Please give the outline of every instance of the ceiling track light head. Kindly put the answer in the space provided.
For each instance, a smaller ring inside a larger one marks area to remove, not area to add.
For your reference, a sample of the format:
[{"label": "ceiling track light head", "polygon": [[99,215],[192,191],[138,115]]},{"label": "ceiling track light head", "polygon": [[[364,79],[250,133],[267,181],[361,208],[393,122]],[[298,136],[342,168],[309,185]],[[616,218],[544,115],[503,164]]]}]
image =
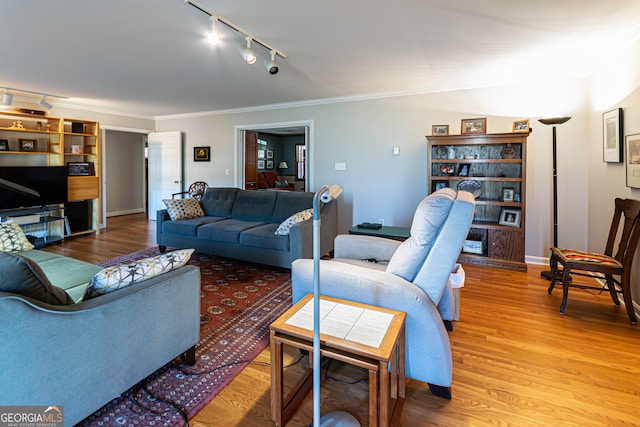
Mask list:
[{"label": "ceiling track light head", "polygon": [[5,88],[5,92],[2,99],[2,103],[5,105],[11,105],[13,101],[13,94],[9,93],[9,90]]},{"label": "ceiling track light head", "polygon": [[42,99],[41,99],[36,103],[47,110],[50,110],[53,106],[53,105],[47,102],[46,99],[46,95],[43,95]]},{"label": "ceiling track light head", "polygon": [[247,64],[253,64],[256,62],[257,58],[256,56],[251,49],[251,42],[252,38],[250,36],[246,36],[246,47],[242,47],[240,48],[240,52],[244,59]]},{"label": "ceiling track light head", "polygon": [[274,75],[278,73],[279,69],[279,68],[275,63],[275,59],[276,53],[273,49],[272,51],[271,49],[270,54],[271,59],[269,60],[265,59],[263,62],[265,66],[266,69],[268,70],[269,74]]},{"label": "ceiling track light head", "polygon": [[207,40],[209,44],[214,45],[214,46],[218,44],[220,39],[216,28],[216,24],[218,20],[217,16],[213,15],[210,17],[211,21],[211,30],[209,34],[207,36]]}]

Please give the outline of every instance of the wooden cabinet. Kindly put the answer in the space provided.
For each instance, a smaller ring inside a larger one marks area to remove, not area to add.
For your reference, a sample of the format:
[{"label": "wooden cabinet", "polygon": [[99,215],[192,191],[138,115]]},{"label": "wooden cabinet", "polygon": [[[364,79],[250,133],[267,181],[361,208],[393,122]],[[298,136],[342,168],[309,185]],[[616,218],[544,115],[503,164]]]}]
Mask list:
[{"label": "wooden cabinet", "polygon": [[479,134],[436,136],[427,136],[428,144],[428,192],[430,193],[444,186],[473,193],[476,199],[476,208],[473,222],[468,237],[468,242],[459,258],[460,263],[480,265],[520,271],[526,271],[525,253],[526,195],[526,143],[529,133],[503,133],[501,134]]},{"label": "wooden cabinet", "polygon": [[85,200],[89,202],[88,221],[88,228],[72,234],[98,233],[100,221],[100,159],[99,122],[66,118],[57,118],[41,115],[7,111],[0,114],[0,166],[63,166],[76,165],[69,171],[67,197],[69,202]]}]

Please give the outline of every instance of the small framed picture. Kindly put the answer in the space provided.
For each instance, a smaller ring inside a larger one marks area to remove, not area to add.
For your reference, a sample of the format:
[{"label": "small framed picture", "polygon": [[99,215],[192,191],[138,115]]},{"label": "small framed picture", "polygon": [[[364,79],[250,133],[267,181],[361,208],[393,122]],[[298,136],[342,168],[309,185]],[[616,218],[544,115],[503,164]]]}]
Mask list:
[{"label": "small framed picture", "polygon": [[210,146],[202,146],[200,147],[194,147],[194,161],[199,162],[206,162],[210,161]]},{"label": "small framed picture", "polygon": [[83,146],[81,145],[71,145],[71,153],[81,155],[83,152]]},{"label": "small framed picture", "polygon": [[261,149],[257,150],[257,155],[258,159],[264,159],[265,157],[265,151],[264,149]]},{"label": "small framed picture", "polygon": [[449,125],[432,125],[432,135],[448,135],[449,133]]},{"label": "small framed picture", "polygon": [[474,118],[472,119],[462,119],[461,128],[461,134],[482,134],[486,133],[486,128],[487,118]]},{"label": "small framed picture", "polygon": [[626,148],[626,186],[632,188],[640,188],[640,134],[634,134],[625,136]]},{"label": "small framed picture", "polygon": [[483,246],[482,241],[470,240],[465,240],[464,244],[463,245],[463,252],[482,255],[483,253]]},{"label": "small framed picture", "polygon": [[265,160],[258,160],[257,165],[258,169],[265,169]]},{"label": "small framed picture", "polygon": [[517,209],[512,209],[502,208],[499,221],[499,224],[509,226],[516,227],[520,227],[521,219],[521,211]]},{"label": "small framed picture", "polygon": [[274,151],[272,150],[266,150],[266,158],[269,159],[273,159],[274,157]]},{"label": "small framed picture", "polygon": [[21,139],[19,140],[20,144],[20,151],[26,151],[31,152],[36,151],[37,140],[31,139]]},{"label": "small framed picture", "polygon": [[512,128],[512,132],[516,133],[520,133],[529,132],[530,128],[530,120],[526,119],[527,120],[518,120],[513,122]]},{"label": "small framed picture", "polygon": [[447,188],[448,186],[448,181],[433,181],[433,190],[434,192],[439,190],[443,188]]},{"label": "small framed picture", "polygon": [[93,167],[93,163],[89,162],[67,162],[68,172],[68,176],[90,176],[94,175]]},{"label": "small framed picture", "polygon": [[273,160],[267,160],[266,163],[266,169],[272,169],[274,168],[274,164]]},{"label": "small framed picture", "polygon": [[466,177],[469,176],[470,172],[471,164],[469,163],[462,163],[458,166],[457,175],[458,176],[462,176]]},{"label": "small framed picture", "polygon": [[0,151],[9,151],[9,147],[8,140],[4,139],[0,139]]},{"label": "small framed picture", "polygon": [[439,175],[442,176],[450,176],[454,175],[454,165],[452,164],[441,164],[439,167]]},{"label": "small framed picture", "polygon": [[603,158],[604,162],[611,162],[618,163],[622,162],[623,147],[621,142],[623,133],[623,108],[617,108],[619,109],[612,110],[603,114]]},{"label": "small framed picture", "polygon": [[514,202],[514,189],[512,188],[503,188],[502,191],[502,201],[505,202]]}]

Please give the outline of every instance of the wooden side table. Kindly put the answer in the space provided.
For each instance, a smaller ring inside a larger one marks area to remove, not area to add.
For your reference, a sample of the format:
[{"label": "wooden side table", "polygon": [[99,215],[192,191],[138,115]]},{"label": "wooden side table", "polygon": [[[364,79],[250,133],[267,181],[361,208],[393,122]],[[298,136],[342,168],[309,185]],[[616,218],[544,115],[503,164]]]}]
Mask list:
[{"label": "wooden side table", "polygon": [[[323,296],[321,300],[321,311],[323,318],[320,328],[321,356],[358,366],[368,370],[369,392],[369,427],[389,426],[401,411],[405,396],[405,313],[369,305]],[[271,403],[272,417],[278,427],[282,427],[289,421],[313,385],[312,371],[309,367],[285,397],[283,387],[283,346],[288,345],[306,351],[313,357],[313,294],[308,294],[279,318],[270,325],[271,375]],[[373,325],[380,325],[372,334],[360,334],[366,330],[371,330]],[[332,323],[333,318],[341,321]]]}]

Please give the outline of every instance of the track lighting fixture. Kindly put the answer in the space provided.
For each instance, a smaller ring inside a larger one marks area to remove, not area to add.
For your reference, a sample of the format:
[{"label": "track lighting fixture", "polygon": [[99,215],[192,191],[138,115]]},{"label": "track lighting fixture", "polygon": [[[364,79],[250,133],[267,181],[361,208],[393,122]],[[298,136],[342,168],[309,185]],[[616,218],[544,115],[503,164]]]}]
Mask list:
[{"label": "track lighting fixture", "polygon": [[261,46],[269,52],[271,59],[263,61],[265,66],[271,75],[278,74],[279,68],[275,63],[275,57],[279,56],[283,59],[288,58],[284,53],[276,49],[264,41],[257,38],[235,24],[223,17],[208,10],[196,0],[183,0],[188,4],[206,14],[211,18],[211,31],[207,36],[207,40],[210,44],[215,45],[219,43],[219,34],[216,27],[218,23],[238,33],[244,37],[246,41],[246,46],[240,47],[240,51],[245,61],[249,64],[254,64],[257,59],[256,55],[252,52],[251,47],[252,42]]},{"label": "track lighting fixture", "polygon": [[276,53],[274,51],[270,51],[271,60],[264,60],[263,62],[265,66],[269,73],[269,74],[274,75],[278,73],[279,69],[278,67],[275,63],[275,57]]},{"label": "track lighting fixture", "polygon": [[5,105],[11,105],[13,101],[13,94],[9,93],[9,89],[5,88],[5,92],[3,96],[2,103]]},{"label": "track lighting fixture", "polygon": [[207,41],[212,45],[217,45],[219,41],[219,36],[216,27],[217,17],[215,16],[211,16],[211,31],[207,36]]},{"label": "track lighting fixture", "polygon": [[247,36],[246,39],[246,47],[242,47],[240,48],[240,52],[247,64],[253,64],[256,62],[257,58],[251,49],[251,37]]},{"label": "track lighting fixture", "polygon": [[42,99],[41,99],[36,103],[47,110],[50,110],[53,106],[53,105],[47,102],[46,99],[46,95],[43,95]]}]

